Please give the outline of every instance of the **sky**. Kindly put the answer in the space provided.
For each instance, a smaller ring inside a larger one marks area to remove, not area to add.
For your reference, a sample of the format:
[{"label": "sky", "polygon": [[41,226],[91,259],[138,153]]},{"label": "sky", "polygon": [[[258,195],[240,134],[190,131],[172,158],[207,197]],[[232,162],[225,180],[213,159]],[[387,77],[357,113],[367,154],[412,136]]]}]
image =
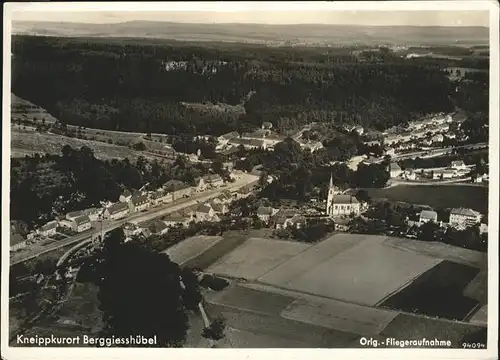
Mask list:
[{"label": "sky", "polygon": [[[117,6],[107,5],[106,11],[93,12],[90,3],[83,7],[86,11],[70,10],[61,6],[54,7],[54,3],[39,7],[40,11],[33,11],[33,6],[29,4],[19,4],[24,7],[23,11],[15,10],[12,14],[12,20],[71,22],[94,23],[116,23],[135,20],[160,21],[191,23],[248,23],[271,24],[338,24],[361,25],[382,25],[445,26],[489,26],[489,11],[456,10],[400,11],[389,10],[381,11],[344,11],[326,9],[320,10],[304,10],[313,7],[291,2],[287,3],[287,11],[282,11],[283,3],[278,4],[269,2],[266,11],[262,11],[262,6],[257,3],[242,2],[235,4],[216,2],[208,2],[201,5],[191,6],[189,10],[198,10],[202,7],[208,8],[213,11],[186,11],[186,3],[168,3],[160,10],[165,10],[168,5],[172,11],[160,11],[152,5],[135,5],[140,11],[112,11],[117,8],[131,10],[127,5]],[[440,9],[458,9],[454,5],[450,5]],[[386,5],[384,9],[392,9]],[[170,5],[177,4],[177,8]],[[153,11],[141,11],[145,9]]]}]

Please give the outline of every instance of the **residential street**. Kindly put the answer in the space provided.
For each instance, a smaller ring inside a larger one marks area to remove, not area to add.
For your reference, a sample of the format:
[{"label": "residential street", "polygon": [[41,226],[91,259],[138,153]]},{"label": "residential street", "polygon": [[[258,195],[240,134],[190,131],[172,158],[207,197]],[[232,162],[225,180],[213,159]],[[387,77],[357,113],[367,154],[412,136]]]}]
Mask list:
[{"label": "residential street", "polygon": [[[257,177],[249,174],[245,174],[242,179],[239,179],[234,182],[223,187],[195,194],[188,198],[183,198],[166,205],[154,207],[147,212],[135,213],[123,219],[117,220],[104,220],[102,229],[103,233],[112,230],[128,222],[138,223],[171,213],[193,205],[197,202],[202,202],[218,196],[226,189],[233,191],[247,185],[255,182],[259,179]],[[66,246],[80,242],[88,239],[93,235],[100,235],[101,229],[100,223],[98,221],[93,229],[84,233],[80,234],[42,246],[35,244],[27,248],[12,255],[10,264],[13,265],[20,263]]]}]

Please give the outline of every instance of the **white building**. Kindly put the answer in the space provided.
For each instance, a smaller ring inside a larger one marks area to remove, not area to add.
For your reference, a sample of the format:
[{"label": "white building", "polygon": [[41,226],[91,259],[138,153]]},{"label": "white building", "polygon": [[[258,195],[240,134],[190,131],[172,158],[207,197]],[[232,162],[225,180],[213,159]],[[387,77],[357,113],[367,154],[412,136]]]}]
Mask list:
[{"label": "white building", "polygon": [[393,178],[400,176],[402,174],[402,170],[400,166],[396,163],[391,163],[389,166],[390,177]]},{"label": "white building", "polygon": [[57,230],[58,222],[56,221],[51,221],[43,225],[39,230],[38,228],[38,232],[40,235],[48,237],[56,234]]},{"label": "white building", "polygon": [[335,188],[333,184],[333,179],[331,176],[330,181],[329,188],[326,207],[326,213],[328,216],[335,217],[345,215],[359,215],[361,212],[361,207],[359,202],[356,198],[351,195],[346,195],[340,194]]},{"label": "white building", "polygon": [[428,222],[432,222],[437,223],[437,218],[438,216],[436,212],[435,211],[427,210],[422,210],[419,217],[419,223],[422,224]]},{"label": "white building", "polygon": [[456,208],[451,210],[450,215],[449,222],[450,226],[461,229],[480,223],[482,215],[478,212],[471,209],[465,208]]},{"label": "white building", "polygon": [[120,219],[126,217],[129,213],[130,212],[129,207],[127,203],[123,203],[119,202],[121,203],[117,203],[110,206],[105,209],[104,214],[105,218],[108,218],[114,220]]},{"label": "white building", "polygon": [[83,211],[83,214],[88,216],[91,222],[92,221],[96,221],[100,219],[102,215],[104,209],[102,208],[91,208]]},{"label": "white building", "polygon": [[261,206],[257,209],[256,213],[257,217],[262,221],[266,223],[271,219],[271,217],[275,215],[279,210],[272,207],[262,206]]},{"label": "white building", "polygon": [[73,211],[75,212],[71,212],[67,214],[66,215],[66,219],[70,221],[74,220],[75,219],[84,215],[83,211]]},{"label": "white building", "polygon": [[72,230],[78,233],[80,233],[88,230],[91,229],[92,225],[90,220],[88,216],[84,215],[83,215],[72,220]]},{"label": "white building", "polygon": [[150,205],[149,200],[147,195],[143,195],[139,196],[135,196],[130,199],[128,203],[129,208],[131,212],[139,212],[143,211],[148,210]]},{"label": "white building", "polygon": [[457,171],[453,169],[445,169],[441,170],[437,170],[433,171],[433,179],[436,180],[450,179],[456,177],[457,175]]},{"label": "white building", "polygon": [[452,161],[450,165],[451,168],[458,170],[467,170],[468,168],[462,160],[458,160],[456,161]]}]

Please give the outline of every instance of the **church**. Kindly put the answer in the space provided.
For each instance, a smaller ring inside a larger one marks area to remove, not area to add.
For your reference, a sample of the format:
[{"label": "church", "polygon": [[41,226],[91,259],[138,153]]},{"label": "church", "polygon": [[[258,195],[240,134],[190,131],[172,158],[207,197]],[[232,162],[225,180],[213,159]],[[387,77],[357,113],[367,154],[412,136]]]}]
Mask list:
[{"label": "church", "polygon": [[331,176],[329,187],[326,208],[326,214],[331,217],[343,216],[350,215],[359,215],[361,212],[361,204],[354,196],[350,195],[342,194],[340,190],[336,189],[333,183],[333,179]]}]

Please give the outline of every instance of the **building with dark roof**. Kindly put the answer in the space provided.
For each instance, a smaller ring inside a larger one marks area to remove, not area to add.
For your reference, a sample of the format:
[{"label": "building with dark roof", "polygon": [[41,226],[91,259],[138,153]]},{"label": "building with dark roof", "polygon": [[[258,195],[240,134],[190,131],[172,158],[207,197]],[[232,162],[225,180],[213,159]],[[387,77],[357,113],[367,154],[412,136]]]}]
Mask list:
[{"label": "building with dark roof", "polygon": [[141,196],[136,196],[132,197],[128,203],[130,211],[133,212],[138,212],[148,210],[150,205],[149,200],[147,195],[139,195]]}]

